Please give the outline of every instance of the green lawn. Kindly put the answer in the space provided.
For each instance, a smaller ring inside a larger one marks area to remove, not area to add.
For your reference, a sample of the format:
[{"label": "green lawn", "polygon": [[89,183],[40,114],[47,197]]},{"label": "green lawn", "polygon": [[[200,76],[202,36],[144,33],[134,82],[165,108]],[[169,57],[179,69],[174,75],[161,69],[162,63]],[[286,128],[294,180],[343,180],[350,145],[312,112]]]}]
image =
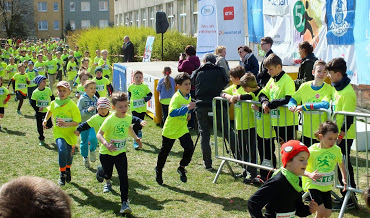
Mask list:
[{"label": "green lawn", "polygon": [[[254,186],[243,184],[241,180],[236,180],[231,176],[226,167],[218,180],[217,184],[212,183],[216,172],[204,171],[200,145],[197,146],[191,164],[187,167],[188,173],[188,183],[182,183],[176,170],[182,155],[182,147],[176,142],[168,159],[163,173],[164,185],[160,186],[156,183],[154,169],[161,144],[161,128],[155,125],[147,116],[146,118],[149,123],[143,130],[143,150],[139,151],[134,150],[130,141],[128,150],[129,198],[133,212],[132,217],[249,217],[247,210],[247,200],[258,188]],[[5,113],[5,118],[0,120],[2,127],[0,149],[0,168],[3,176],[0,177],[0,184],[23,175],[34,175],[49,179],[57,183],[59,174],[58,167],[58,156],[52,134],[52,130],[46,130],[46,147],[38,146],[38,138],[34,113],[27,100],[22,109],[23,116],[16,114],[16,105],[13,94]],[[82,158],[78,151],[74,157],[72,169],[72,182],[63,188],[71,197],[73,204],[73,217],[114,217],[119,216],[120,202],[119,183],[116,170],[113,175],[113,193],[102,193],[103,184],[96,181],[95,174],[98,163],[93,163],[90,170],[84,167]],[[344,217],[370,217],[370,212],[363,207],[364,202],[360,200],[361,209],[348,211]],[[230,164],[238,174],[241,168],[235,164]],[[214,159],[214,167],[219,167],[220,161]],[[194,143],[196,138],[196,133],[192,132]],[[333,213],[333,217],[337,217],[339,213]],[[287,196],[281,196],[282,200]]]}]

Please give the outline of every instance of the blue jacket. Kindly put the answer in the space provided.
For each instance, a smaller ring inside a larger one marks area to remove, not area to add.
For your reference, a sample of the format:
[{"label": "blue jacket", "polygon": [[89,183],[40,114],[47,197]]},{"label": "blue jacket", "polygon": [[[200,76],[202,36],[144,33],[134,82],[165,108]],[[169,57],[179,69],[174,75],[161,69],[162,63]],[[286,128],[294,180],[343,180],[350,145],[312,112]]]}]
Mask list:
[{"label": "blue jacket", "polygon": [[[96,107],[97,109],[97,104],[98,98],[94,95],[91,99],[85,92],[79,99],[77,105],[80,111],[81,115],[81,122],[85,122],[86,121],[97,113]],[[95,107],[95,110],[88,112],[88,108],[91,107]]]},{"label": "blue jacket", "polygon": [[175,87],[176,85],[173,78],[169,76],[171,84],[171,88],[168,90],[166,88],[164,82],[165,81],[164,78],[161,78],[158,83],[156,90],[160,93],[159,99],[173,98],[172,97],[175,92]]}]

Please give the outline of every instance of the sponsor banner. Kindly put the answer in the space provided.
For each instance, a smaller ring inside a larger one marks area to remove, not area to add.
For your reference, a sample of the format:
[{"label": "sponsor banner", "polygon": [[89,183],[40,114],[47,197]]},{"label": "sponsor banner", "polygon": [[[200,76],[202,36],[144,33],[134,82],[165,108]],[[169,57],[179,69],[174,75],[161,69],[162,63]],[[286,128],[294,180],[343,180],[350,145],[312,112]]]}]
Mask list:
[{"label": "sponsor banner", "polygon": [[248,24],[248,29],[249,41],[253,43],[260,43],[260,39],[264,37],[264,29],[263,16],[262,11],[263,1],[259,0],[248,0],[247,3]]},{"label": "sponsor banner", "polygon": [[226,58],[228,60],[239,60],[239,56],[237,52],[236,52],[238,47],[245,44],[244,22],[243,5],[243,0],[217,0],[217,7],[218,29],[218,45],[222,45],[226,47],[228,51]]},{"label": "sponsor banner", "polygon": [[348,44],[353,44],[354,42],[353,32],[354,24],[355,11],[354,10],[354,0],[327,0],[326,4],[327,18],[327,30],[328,28],[327,36],[327,40],[328,44],[339,44],[343,45]]},{"label": "sponsor banner", "polygon": [[279,16],[283,16],[288,14],[289,12],[289,7],[288,0],[263,0],[263,13],[264,15]]},{"label": "sponsor banner", "polygon": [[115,63],[113,65],[113,90],[118,91],[125,92],[127,91],[126,80],[126,68],[124,65]]},{"label": "sponsor banner", "polygon": [[153,48],[154,41],[155,37],[153,36],[148,36],[147,38],[144,54],[142,63],[143,62],[150,62],[151,58],[151,56]]},{"label": "sponsor banner", "polygon": [[209,52],[214,53],[215,50],[218,44],[217,21],[217,13],[216,0],[199,0],[198,3],[199,12],[198,13],[198,22],[197,45],[197,57],[202,58],[204,54]]}]

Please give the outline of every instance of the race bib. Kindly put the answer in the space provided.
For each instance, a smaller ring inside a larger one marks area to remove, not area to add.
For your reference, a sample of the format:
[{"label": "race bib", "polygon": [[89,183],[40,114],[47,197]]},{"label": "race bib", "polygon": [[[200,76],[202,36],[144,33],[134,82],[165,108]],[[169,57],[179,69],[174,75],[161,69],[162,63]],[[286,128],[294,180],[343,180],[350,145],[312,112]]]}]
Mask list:
[{"label": "race bib", "polygon": [[126,145],[125,146],[127,139],[121,140],[119,140],[111,139],[111,143],[116,147],[117,147],[117,151],[124,150]]},{"label": "race bib", "polygon": [[0,95],[4,95],[5,93],[4,88],[0,88]]},{"label": "race bib", "polygon": [[242,107],[241,102],[237,102],[235,105],[236,108],[241,108]]},{"label": "race bib", "polygon": [[76,71],[77,69],[77,67],[72,67],[72,71]]},{"label": "race bib", "polygon": [[19,83],[17,86],[18,89],[25,89],[27,86],[27,84]]},{"label": "race bib", "polygon": [[30,84],[28,85],[35,85],[35,84],[34,80],[30,80]]},{"label": "race bib", "polygon": [[12,68],[11,72],[16,72],[18,70],[16,68]]},{"label": "race bib", "polygon": [[96,85],[96,91],[103,91],[104,90],[104,86],[106,85]]},{"label": "race bib", "polygon": [[312,183],[319,186],[325,186],[332,185],[334,181],[334,176],[335,172],[333,170],[332,172],[326,173],[322,173],[321,172],[322,176],[320,179],[318,179],[315,181],[312,180]]},{"label": "race bib", "polygon": [[271,111],[271,117],[274,118],[280,118],[280,110],[276,109],[272,110]]},{"label": "race bib", "polygon": [[70,128],[66,126],[59,126],[58,124],[58,120],[63,120],[65,122],[71,122],[74,120],[71,118],[58,118],[57,116],[56,121],[57,121],[56,124],[58,127],[63,128]]},{"label": "race bib", "polygon": [[50,69],[54,69],[54,67],[55,66],[52,65],[48,66],[49,71]]},{"label": "race bib", "polygon": [[291,212],[283,213],[276,213],[276,218],[294,218],[295,216],[295,211]]},{"label": "race bib", "polygon": [[261,120],[262,116],[262,113],[260,112],[255,111],[255,118],[259,120]]},{"label": "race bib", "polygon": [[42,67],[38,67],[37,70],[39,71],[43,71],[45,69]]},{"label": "race bib", "polygon": [[104,70],[108,70],[109,68],[110,67],[106,64],[103,68]]},{"label": "race bib", "polygon": [[145,103],[144,99],[136,99],[138,100],[133,100],[133,108],[139,108],[144,106],[145,104]]},{"label": "race bib", "polygon": [[45,107],[49,106],[49,101],[47,100],[38,100],[37,103],[37,105],[35,106],[40,107]]}]

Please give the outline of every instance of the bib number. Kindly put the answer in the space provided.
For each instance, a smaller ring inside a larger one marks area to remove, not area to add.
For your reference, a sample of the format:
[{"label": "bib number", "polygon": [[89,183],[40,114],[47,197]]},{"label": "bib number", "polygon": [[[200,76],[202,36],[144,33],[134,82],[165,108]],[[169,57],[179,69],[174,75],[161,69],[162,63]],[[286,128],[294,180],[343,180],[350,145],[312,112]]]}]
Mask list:
[{"label": "bib number", "polygon": [[126,146],[126,139],[124,140],[118,140],[112,139],[111,142],[116,148],[117,146],[117,151],[124,150]]},{"label": "bib number", "polygon": [[280,110],[274,109],[275,110],[271,110],[271,117],[274,118],[280,118]]},{"label": "bib number", "polygon": [[74,120],[71,118],[58,118],[57,116],[56,121],[56,125],[61,128],[70,128],[66,126],[60,126],[58,125],[58,121],[71,122]]},{"label": "bib number", "polygon": [[334,181],[334,171],[327,173],[322,173],[322,177],[321,178],[316,180],[317,181],[312,181],[313,184],[320,186],[325,186],[332,185]]},{"label": "bib number", "polygon": [[242,107],[241,102],[237,102],[235,105],[236,108],[241,108]]},{"label": "bib number", "polygon": [[35,85],[35,82],[32,80],[30,80],[30,84],[28,85]]},{"label": "bib number", "polygon": [[139,99],[137,100],[133,100],[133,108],[136,108],[134,109],[142,107],[145,105],[145,101],[143,99]]},{"label": "bib number", "polygon": [[104,89],[104,85],[96,85],[96,91],[103,91]]},{"label": "bib number", "polygon": [[276,218],[294,218],[295,216],[295,211],[291,212],[283,213],[276,213]]},{"label": "bib number", "polygon": [[21,83],[17,85],[17,88],[20,89],[25,89],[26,88],[26,84],[23,84]]},{"label": "bib number", "polygon": [[45,100],[38,100],[37,103],[37,107],[45,107],[49,106],[49,101]]},{"label": "bib number", "polygon": [[259,120],[261,120],[262,116],[262,113],[260,112],[255,111],[255,118]]}]

